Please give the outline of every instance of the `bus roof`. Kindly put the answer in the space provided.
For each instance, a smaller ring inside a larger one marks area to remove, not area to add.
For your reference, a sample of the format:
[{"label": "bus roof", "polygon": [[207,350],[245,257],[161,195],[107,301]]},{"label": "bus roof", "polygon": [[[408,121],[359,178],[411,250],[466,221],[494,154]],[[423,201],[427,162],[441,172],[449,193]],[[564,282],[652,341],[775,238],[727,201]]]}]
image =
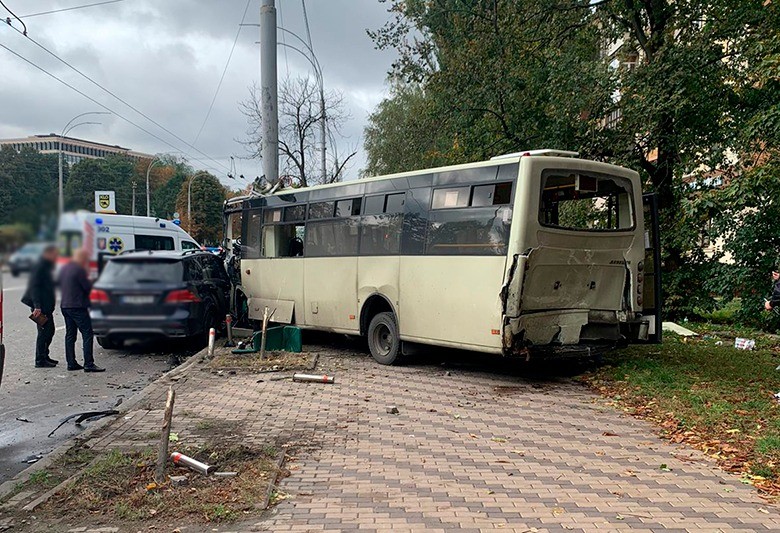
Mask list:
[{"label": "bus roof", "polygon": [[[592,163],[593,161],[581,159],[578,152],[548,149],[541,149],[537,150],[529,150],[496,156],[488,160],[469,163],[421,169],[377,176],[362,178],[356,180],[316,185],[292,189],[296,192],[303,192],[319,190],[350,185],[357,182],[364,183],[380,181],[398,178],[409,177],[436,172],[443,172],[518,163],[522,158],[529,157],[562,158],[587,161]],[[278,196],[292,193],[290,188],[281,188],[272,194],[257,193],[253,195],[241,196],[226,200],[225,205],[232,205],[248,200],[270,196]],[[601,163],[608,166],[608,163]]]}]

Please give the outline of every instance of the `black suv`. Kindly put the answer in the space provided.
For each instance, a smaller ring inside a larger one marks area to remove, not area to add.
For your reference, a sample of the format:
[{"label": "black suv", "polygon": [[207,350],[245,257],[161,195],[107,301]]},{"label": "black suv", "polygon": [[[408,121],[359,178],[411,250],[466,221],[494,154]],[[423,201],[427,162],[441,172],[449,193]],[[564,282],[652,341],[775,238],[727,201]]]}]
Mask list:
[{"label": "black suv", "polygon": [[198,250],[182,252],[158,251],[130,252],[111,258],[105,266],[90,295],[93,328],[99,344],[105,349],[118,348],[126,339],[145,339],[152,337],[187,339],[206,341],[210,327],[219,328],[229,309],[230,281],[222,261],[216,255]]}]

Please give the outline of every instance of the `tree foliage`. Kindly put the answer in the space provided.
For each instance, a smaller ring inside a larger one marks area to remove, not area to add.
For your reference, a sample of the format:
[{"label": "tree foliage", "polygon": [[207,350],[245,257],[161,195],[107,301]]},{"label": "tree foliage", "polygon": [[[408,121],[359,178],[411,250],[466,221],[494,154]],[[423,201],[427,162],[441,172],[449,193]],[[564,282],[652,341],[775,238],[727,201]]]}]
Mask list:
[{"label": "tree foliage", "polygon": [[42,154],[26,147],[19,152],[4,146],[0,150],[0,225],[20,223],[36,229],[56,214],[58,189],[58,164],[56,156]]},{"label": "tree foliage", "polygon": [[[183,183],[177,197],[176,208],[181,215],[181,226],[202,245],[218,245],[222,236],[223,222],[223,205],[226,198],[226,190],[216,177],[206,172],[198,172]],[[191,221],[188,214],[188,190],[191,181]]]},{"label": "tree foliage", "polygon": [[[390,73],[394,90],[371,117],[366,131],[367,173],[401,171],[435,164],[468,162],[523,149],[545,147],[576,150],[586,157],[625,165],[639,170],[649,189],[659,193],[667,312],[676,317],[714,306],[713,289],[726,290],[716,274],[719,269],[701,248],[716,232],[730,228],[728,249],[746,269],[743,281],[762,268],[760,256],[748,251],[741,261],[735,247],[743,250],[740,224],[750,224],[753,211],[727,203],[735,199],[690,185],[711,175],[721,176],[747,194],[755,179],[775,183],[780,109],[777,90],[780,2],[761,0],[491,0],[387,0],[392,19],[383,28],[369,32],[377,47],[395,49],[399,56]],[[728,213],[728,221],[710,222]]]}]

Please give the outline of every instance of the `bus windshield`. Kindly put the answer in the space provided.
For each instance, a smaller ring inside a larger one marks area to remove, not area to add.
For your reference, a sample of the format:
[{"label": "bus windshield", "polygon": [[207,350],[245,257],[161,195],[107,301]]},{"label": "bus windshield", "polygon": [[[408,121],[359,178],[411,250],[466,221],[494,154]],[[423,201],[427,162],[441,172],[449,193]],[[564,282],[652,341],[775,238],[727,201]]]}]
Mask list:
[{"label": "bus windshield", "polygon": [[611,231],[628,230],[634,228],[634,212],[632,188],[630,181],[621,177],[566,171],[553,170],[542,173],[543,185],[539,216],[541,224],[545,226],[581,231]]}]

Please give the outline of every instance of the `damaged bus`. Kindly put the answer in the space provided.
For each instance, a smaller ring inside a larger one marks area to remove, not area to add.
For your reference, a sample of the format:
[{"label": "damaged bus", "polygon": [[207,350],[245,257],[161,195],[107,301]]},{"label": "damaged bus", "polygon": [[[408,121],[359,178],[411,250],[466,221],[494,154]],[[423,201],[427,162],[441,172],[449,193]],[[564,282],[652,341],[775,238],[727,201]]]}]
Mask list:
[{"label": "damaged bus", "polygon": [[576,153],[548,150],[538,150],[496,157],[488,161],[297,189],[291,188],[230,200],[226,205],[226,249],[233,249],[234,309],[237,317],[253,321],[261,320],[266,307],[273,312],[273,322],[366,337],[372,357],[381,364],[394,364],[419,345],[432,345],[532,359],[553,356],[588,357],[624,343],[660,341],[658,231],[654,196],[642,196],[639,174],[626,168],[578,158]]}]

